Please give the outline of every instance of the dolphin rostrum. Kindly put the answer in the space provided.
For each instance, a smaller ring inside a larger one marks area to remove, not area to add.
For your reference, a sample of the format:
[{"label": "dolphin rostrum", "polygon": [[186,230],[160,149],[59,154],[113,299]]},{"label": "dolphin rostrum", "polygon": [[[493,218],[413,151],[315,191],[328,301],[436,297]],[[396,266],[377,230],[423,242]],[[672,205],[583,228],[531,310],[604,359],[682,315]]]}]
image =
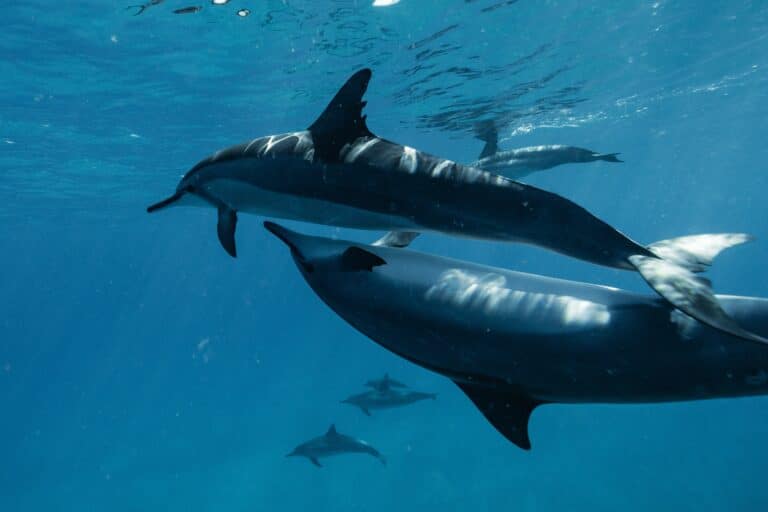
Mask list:
[{"label": "dolphin rostrum", "polygon": [[373,379],[366,382],[365,385],[372,388],[379,390],[391,388],[404,388],[409,387],[401,382],[397,380],[390,377],[388,373],[385,373],[383,377],[379,379]]},{"label": "dolphin rostrum", "polygon": [[492,123],[482,123],[476,131],[478,138],[486,142],[477,160],[468,165],[516,180],[523,178],[535,172],[570,163],[583,163],[597,161],[603,161],[619,163],[624,161],[617,158],[619,153],[598,153],[591,150],[573,146],[563,145],[546,145],[534,146],[502,151],[498,150],[498,133],[495,127]]},{"label": "dolphin rostrum", "polygon": [[[522,448],[529,449],[528,420],[534,408],[546,403],[649,403],[768,394],[768,346],[749,342],[709,327],[677,311],[662,299],[612,288],[515,272],[412,251],[298,234],[268,221],[265,226],[288,246],[303,277],[322,300],[354,328],[397,355],[453,380],[501,434]],[[727,312],[750,329],[768,335],[768,299],[718,296]]]},{"label": "dolphin rostrum", "polygon": [[349,453],[362,453],[370,455],[378,459],[382,464],[386,464],[386,461],[382,454],[365,441],[337,432],[335,425],[332,424],[325,434],[312,439],[299,445],[290,453],[286,456],[302,456],[308,458],[316,467],[323,467],[318,459]]},{"label": "dolphin rostrum", "polygon": [[429,399],[436,400],[436,394],[413,391],[403,391],[392,389],[387,384],[376,389],[353,395],[341,402],[352,405],[359,408],[365,415],[371,416],[370,410],[396,408],[411,404],[420,401]]},{"label": "dolphin rostrum", "polygon": [[600,265],[638,271],[651,287],[683,312],[707,324],[740,337],[764,342],[768,341],[743,329],[725,314],[715,298],[708,281],[693,274],[704,270],[713,256],[725,248],[748,240],[748,235],[707,235],[703,238],[687,237],[648,247],[640,245],[573,202],[552,193],[379,138],[369,131],[362,110],[366,102],[362,99],[371,77],[369,68],[354,73],[308,130],[259,138],[219,151],[194,166],[180,181],[174,194],[148,208],[149,213],[174,205],[201,205],[215,208],[218,213],[217,234],[222,245],[230,255],[236,256],[235,231],[238,211],[351,228],[395,231],[382,238],[377,244],[404,247],[421,231],[432,231],[479,239],[520,242],[536,245]]}]

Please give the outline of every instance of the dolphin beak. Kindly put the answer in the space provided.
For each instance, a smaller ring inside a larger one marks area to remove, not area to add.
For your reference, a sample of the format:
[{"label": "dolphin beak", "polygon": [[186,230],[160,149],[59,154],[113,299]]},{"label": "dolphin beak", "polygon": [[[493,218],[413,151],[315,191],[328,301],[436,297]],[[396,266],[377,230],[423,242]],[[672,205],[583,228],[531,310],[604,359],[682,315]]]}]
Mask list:
[{"label": "dolphin beak", "polygon": [[287,245],[292,249],[297,250],[297,248],[293,240],[293,239],[301,235],[288,229],[276,223],[269,221],[264,221],[263,225],[267,230],[273,234]]},{"label": "dolphin beak", "polygon": [[169,197],[158,202],[148,207],[147,210],[148,213],[152,213],[159,210],[167,207],[178,201],[186,191],[182,191],[178,191]]},{"label": "dolphin beak", "polygon": [[305,271],[310,272],[313,270],[312,264],[308,263],[297,242],[303,238],[305,238],[304,235],[299,234],[271,221],[264,221],[264,227],[282,241],[289,247],[294,258],[297,262]]}]

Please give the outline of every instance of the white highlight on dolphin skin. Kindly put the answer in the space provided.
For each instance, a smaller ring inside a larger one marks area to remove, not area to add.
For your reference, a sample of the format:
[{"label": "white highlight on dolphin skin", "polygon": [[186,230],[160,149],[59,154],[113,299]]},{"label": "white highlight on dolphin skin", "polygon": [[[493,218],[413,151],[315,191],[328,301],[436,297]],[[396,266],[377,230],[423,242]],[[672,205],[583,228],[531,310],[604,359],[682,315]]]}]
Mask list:
[{"label": "white highlight on dolphin skin", "polygon": [[442,175],[443,171],[450,168],[454,162],[449,160],[444,160],[437,165],[436,165],[432,171],[432,177],[439,177]]},{"label": "white highlight on dolphin skin", "polygon": [[[447,303],[472,310],[479,310],[488,315],[496,314],[521,315],[528,321],[540,323],[545,330],[551,327],[579,327],[608,325],[612,316],[605,305],[570,296],[515,290],[508,287],[506,276],[492,273],[476,274],[460,269],[451,269],[442,273],[435,284],[429,288],[425,295],[426,300]],[[552,325],[553,318],[558,321],[560,325]]]},{"label": "white highlight on dolphin skin", "polygon": [[416,149],[408,146],[403,146],[403,149],[399,164],[400,169],[404,170],[410,173],[415,173],[417,169],[417,155],[418,153]]},{"label": "white highlight on dolphin skin", "polygon": [[344,156],[344,161],[347,163],[352,163],[364,152],[382,140],[375,137],[363,142],[352,145],[348,152]]},{"label": "white highlight on dolphin skin", "polygon": [[237,11],[237,15],[240,17],[245,17],[249,15],[250,14],[250,10],[248,9],[239,9],[241,10]]},{"label": "white highlight on dolphin skin", "polygon": [[398,4],[401,0],[374,0],[372,6],[377,7],[383,7],[390,6]]}]

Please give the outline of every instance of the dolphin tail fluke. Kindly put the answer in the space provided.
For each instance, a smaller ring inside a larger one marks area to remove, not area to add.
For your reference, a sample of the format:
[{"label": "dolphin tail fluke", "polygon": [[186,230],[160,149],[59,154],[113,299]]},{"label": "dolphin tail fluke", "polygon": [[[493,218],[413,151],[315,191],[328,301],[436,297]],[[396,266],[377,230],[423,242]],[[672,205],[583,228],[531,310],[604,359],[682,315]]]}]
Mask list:
[{"label": "dolphin tail fluke", "polygon": [[693,272],[702,272],[712,265],[714,259],[724,250],[754,240],[753,236],[742,233],[719,233],[717,234],[703,234],[680,237],[656,242],[648,246],[649,250],[658,257],[670,262],[676,263]]},{"label": "dolphin tail fluke", "polygon": [[712,289],[711,283],[708,279],[695,275],[707,269],[717,255],[725,249],[748,241],[752,239],[748,234],[705,234],[660,241],[648,246],[648,250],[657,256],[635,255],[629,257],[630,263],[636,268],[646,282],[660,295],[678,309],[695,319],[709,326],[740,338],[761,343],[768,343],[768,339],[744,329],[723,310]]},{"label": "dolphin tail fluke", "polygon": [[612,153],[608,154],[595,154],[594,157],[598,160],[606,161],[608,162],[623,163],[624,161],[618,158],[619,153]]},{"label": "dolphin tail fluke", "polygon": [[233,210],[220,205],[218,208],[218,213],[217,232],[219,240],[222,246],[232,258],[236,257],[235,233],[237,221],[237,213]]},{"label": "dolphin tail fluke", "polygon": [[171,205],[176,202],[181,198],[184,193],[183,191],[178,191],[171,196],[147,207],[147,212],[150,213],[163,209]]},{"label": "dolphin tail fluke", "polygon": [[535,408],[548,402],[536,400],[524,394],[507,391],[485,386],[454,381],[495,428],[502,435],[519,447],[525,450],[530,450],[531,444],[528,432],[528,425],[531,414]]}]

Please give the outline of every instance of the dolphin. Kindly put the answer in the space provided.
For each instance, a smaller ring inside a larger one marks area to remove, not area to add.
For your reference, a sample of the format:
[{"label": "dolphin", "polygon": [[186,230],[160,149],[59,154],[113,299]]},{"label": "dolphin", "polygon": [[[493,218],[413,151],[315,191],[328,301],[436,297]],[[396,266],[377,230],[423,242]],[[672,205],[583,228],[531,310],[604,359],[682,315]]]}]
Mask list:
[{"label": "dolphin", "polygon": [[424,400],[428,399],[435,400],[437,394],[412,391],[399,391],[386,386],[381,388],[368,391],[350,396],[341,402],[358,407],[366,416],[371,416],[371,410],[380,409],[386,409],[400,407]]},{"label": "dolphin", "polygon": [[[413,251],[299,234],[267,221],[266,228],[287,244],[300,272],[315,293],[347,323],[388,350],[416,364],[452,379],[502,435],[522,449],[531,449],[527,423],[533,410],[544,403],[650,403],[759,395],[768,393],[768,347],[726,334],[684,315],[660,298],[607,287],[511,271]],[[727,312],[750,329],[768,334],[768,299],[718,295]]]},{"label": "dolphin", "polygon": [[409,387],[401,382],[391,378],[387,372],[381,379],[373,379],[366,382],[365,385],[372,388],[379,390],[391,388],[404,388]]},{"label": "dolphin", "polygon": [[481,123],[476,132],[478,137],[485,142],[484,146],[477,160],[468,165],[502,175],[515,180],[525,177],[535,172],[570,163],[584,163],[596,161],[603,161],[619,163],[624,162],[618,158],[619,153],[599,153],[588,149],[565,145],[545,145],[526,147],[503,151],[499,151],[498,144],[498,133],[493,123]]},{"label": "dolphin", "polygon": [[350,228],[391,231],[376,243],[398,247],[407,246],[422,230],[480,239],[528,243],[600,265],[639,272],[648,285],[682,311],[707,324],[745,338],[763,342],[768,340],[746,331],[727,316],[715,298],[708,281],[694,275],[707,267],[713,254],[750,238],[742,234],[707,235],[704,239],[686,238],[644,247],[569,200],[549,192],[376,137],[367,127],[363,98],[372,74],[367,68],[352,75],[307,130],[261,137],[217,152],[194,166],[180,181],[173,195],[147,208],[150,213],[172,206],[192,205],[216,208],[218,240],[231,256],[236,256],[235,233],[238,211]]},{"label": "dolphin", "polygon": [[327,457],[349,453],[361,453],[368,454],[378,459],[382,464],[386,464],[386,460],[381,453],[366,442],[362,440],[337,432],[334,424],[332,424],[325,434],[314,438],[297,446],[287,457],[296,456],[302,456],[308,458],[316,467],[323,467],[319,461],[320,458]]}]

